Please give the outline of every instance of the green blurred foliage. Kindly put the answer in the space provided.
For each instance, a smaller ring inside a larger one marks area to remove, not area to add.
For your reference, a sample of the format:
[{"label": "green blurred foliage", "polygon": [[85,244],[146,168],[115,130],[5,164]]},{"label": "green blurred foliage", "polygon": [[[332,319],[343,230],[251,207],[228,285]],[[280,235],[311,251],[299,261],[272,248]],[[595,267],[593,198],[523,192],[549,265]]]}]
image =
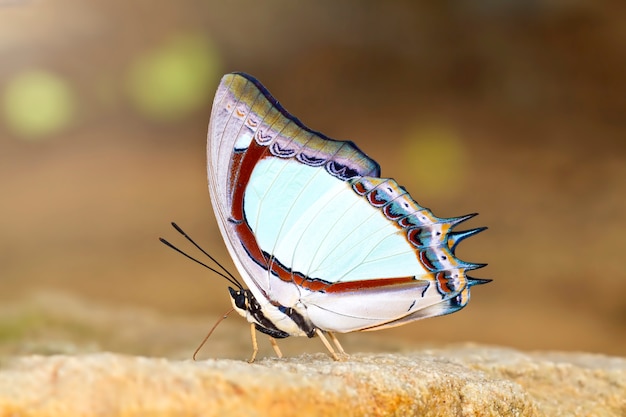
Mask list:
[{"label": "green blurred foliage", "polygon": [[188,35],[176,35],[170,38],[161,45],[139,56],[132,65],[128,75],[128,93],[137,110],[151,120],[177,121],[181,119],[208,101],[214,91],[213,84],[219,76],[220,66],[218,52],[205,36]]},{"label": "green blurred foliage", "polygon": [[25,139],[40,139],[63,130],[73,121],[75,113],[75,99],[74,94],[67,82],[58,76],[44,70],[37,69],[21,72],[8,81],[2,97],[3,105],[3,116],[7,126],[14,134]]},{"label": "green blurred foliage", "polygon": [[428,126],[417,126],[410,129],[404,138],[405,145],[404,164],[409,167],[415,175],[415,181],[419,183],[420,188],[434,194],[446,194],[461,180],[464,167],[464,151],[461,138],[451,129],[443,126],[435,125]]}]

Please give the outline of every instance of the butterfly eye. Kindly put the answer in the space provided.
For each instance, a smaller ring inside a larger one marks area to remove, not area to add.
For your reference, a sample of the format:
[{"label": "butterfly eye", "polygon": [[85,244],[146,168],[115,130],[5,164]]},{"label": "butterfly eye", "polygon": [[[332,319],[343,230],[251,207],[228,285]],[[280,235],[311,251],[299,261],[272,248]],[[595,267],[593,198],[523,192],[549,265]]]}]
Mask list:
[{"label": "butterfly eye", "polygon": [[235,291],[233,288],[229,287],[229,290],[230,294],[234,301],[235,306],[240,309],[242,310],[246,310],[247,304],[246,296],[244,292],[242,291]]}]

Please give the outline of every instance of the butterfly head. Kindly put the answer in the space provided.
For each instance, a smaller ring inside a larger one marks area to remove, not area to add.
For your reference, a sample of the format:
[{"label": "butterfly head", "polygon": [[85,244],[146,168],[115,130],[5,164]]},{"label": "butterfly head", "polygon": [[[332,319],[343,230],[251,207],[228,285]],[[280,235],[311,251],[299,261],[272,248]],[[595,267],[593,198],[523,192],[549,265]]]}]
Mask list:
[{"label": "butterfly head", "polygon": [[250,297],[253,297],[249,290],[241,289],[236,290],[231,287],[228,287],[231,298],[231,302],[234,308],[241,316],[246,317],[250,307]]}]

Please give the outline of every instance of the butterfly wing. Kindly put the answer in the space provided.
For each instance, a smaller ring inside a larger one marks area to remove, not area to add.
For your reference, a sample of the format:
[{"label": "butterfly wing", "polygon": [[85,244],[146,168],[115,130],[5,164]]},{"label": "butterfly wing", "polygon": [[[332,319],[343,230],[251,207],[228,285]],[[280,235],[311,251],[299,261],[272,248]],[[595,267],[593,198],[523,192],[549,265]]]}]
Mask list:
[{"label": "butterfly wing", "polygon": [[222,79],[213,104],[207,149],[210,194],[220,229],[232,257],[241,275],[257,299],[267,300],[274,305],[296,308],[320,329],[341,332],[371,329],[448,313],[463,307],[469,298],[469,287],[479,281],[466,277],[465,271],[482,266],[463,262],[454,256],[454,249],[460,240],[483,229],[459,233],[450,232],[453,226],[471,216],[452,219],[440,219],[418,204],[394,180],[381,178],[378,164],[363,153],[351,142],[333,140],[304,126],[299,120],[287,113],[257,80],[245,74],[229,74]]}]

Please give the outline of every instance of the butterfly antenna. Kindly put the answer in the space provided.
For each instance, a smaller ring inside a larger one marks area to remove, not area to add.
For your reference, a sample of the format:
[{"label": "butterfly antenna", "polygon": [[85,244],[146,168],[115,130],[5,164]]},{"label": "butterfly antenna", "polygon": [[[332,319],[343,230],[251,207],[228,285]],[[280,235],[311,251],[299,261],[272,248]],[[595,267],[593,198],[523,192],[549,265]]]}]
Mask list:
[{"label": "butterfly antenna", "polygon": [[[227,275],[222,272],[215,269],[202,262],[197,259],[186,253],[163,238],[159,238],[159,241],[179,253],[191,260],[201,265],[225,279],[238,288],[243,289],[243,287],[236,278],[235,278],[230,274]],[[219,263],[220,268],[225,269]],[[210,257],[212,260],[214,258]]]},{"label": "butterfly antenna", "polygon": [[234,280],[237,281],[235,277],[221,264],[201,247],[189,236],[174,222],[170,224],[182,235],[204,254],[208,257],[223,271],[230,277]]},{"label": "butterfly antenna", "polygon": [[228,315],[234,311],[234,308],[232,308],[222,316],[213,326],[197,348],[194,352],[192,357],[194,361],[197,361],[196,357],[201,348],[202,348],[208,339],[216,328],[222,321],[228,317]]}]

